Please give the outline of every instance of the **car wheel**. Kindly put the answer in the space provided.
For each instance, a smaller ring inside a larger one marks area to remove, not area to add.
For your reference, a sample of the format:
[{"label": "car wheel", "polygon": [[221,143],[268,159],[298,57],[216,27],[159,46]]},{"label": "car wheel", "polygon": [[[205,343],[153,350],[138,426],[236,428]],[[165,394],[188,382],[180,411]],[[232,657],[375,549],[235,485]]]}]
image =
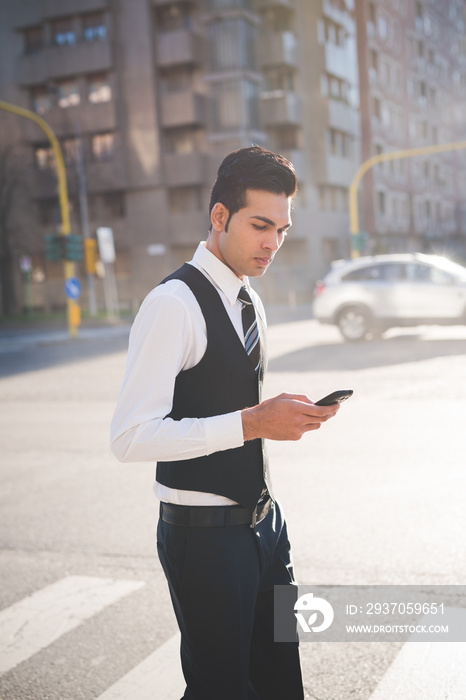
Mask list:
[{"label": "car wheel", "polygon": [[348,341],[360,341],[365,339],[371,328],[369,312],[359,307],[347,307],[338,314],[337,325],[344,339]]}]

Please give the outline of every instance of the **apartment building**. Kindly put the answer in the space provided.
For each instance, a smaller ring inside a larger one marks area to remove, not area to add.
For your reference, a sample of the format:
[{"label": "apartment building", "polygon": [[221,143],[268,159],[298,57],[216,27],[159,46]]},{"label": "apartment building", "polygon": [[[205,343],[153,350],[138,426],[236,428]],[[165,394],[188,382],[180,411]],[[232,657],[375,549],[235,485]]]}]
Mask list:
[{"label": "apartment building", "polygon": [[[67,165],[73,227],[76,233],[87,227],[92,236],[100,225],[111,227],[115,237],[118,296],[123,307],[135,309],[147,292],[175,267],[190,258],[198,242],[207,236],[209,192],[220,160],[232,149],[255,143],[280,152],[294,162],[300,180],[293,227],[272,268],[256,285],[267,302],[309,301],[315,280],[325,273],[331,259],[349,255],[347,192],[351,178],[360,161],[358,74],[353,0],[51,0],[5,0],[0,7],[0,98],[35,111],[48,122],[60,140]],[[54,307],[64,303],[61,264],[44,260],[44,236],[59,224],[52,147],[36,124],[0,113],[0,140],[18,141],[32,174],[28,206],[34,215],[26,252],[33,257],[32,281],[34,306]],[[98,284],[99,304],[104,299]]]},{"label": "apartment building", "polygon": [[[414,0],[407,2],[400,0],[362,0],[357,6],[362,136],[362,160],[379,153],[466,140],[466,62],[465,3],[461,0]],[[466,260],[466,150],[403,160],[393,160],[377,166],[364,180],[363,215],[362,228],[371,235],[369,250],[386,251],[424,250],[451,254]]]}]

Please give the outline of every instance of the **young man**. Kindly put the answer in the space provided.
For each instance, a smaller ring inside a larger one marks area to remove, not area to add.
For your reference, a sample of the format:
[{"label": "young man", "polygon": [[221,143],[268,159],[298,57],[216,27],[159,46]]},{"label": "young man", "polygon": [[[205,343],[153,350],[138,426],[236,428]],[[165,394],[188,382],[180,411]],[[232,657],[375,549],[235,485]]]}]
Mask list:
[{"label": "young man", "polygon": [[210,201],[211,228],[206,242],[200,244],[192,260],[157,286],[144,301],[131,330],[126,372],[112,425],[112,450],[120,461],[157,461],[155,492],[161,502],[156,544],[181,632],[181,658],[186,684],[185,700],[303,700],[303,691],[297,644],[273,643],[273,586],[294,584],[286,525],[271,488],[264,439],[296,440],[336,414],[338,406],[317,407],[305,396],[285,393],[268,400],[261,400],[261,387],[266,364],[265,314],[259,297],[249,286],[248,277],[263,276],[281,245],[289,228],[291,203],[297,187],[294,167],[284,158],[257,146],[230,153],[220,166]]}]

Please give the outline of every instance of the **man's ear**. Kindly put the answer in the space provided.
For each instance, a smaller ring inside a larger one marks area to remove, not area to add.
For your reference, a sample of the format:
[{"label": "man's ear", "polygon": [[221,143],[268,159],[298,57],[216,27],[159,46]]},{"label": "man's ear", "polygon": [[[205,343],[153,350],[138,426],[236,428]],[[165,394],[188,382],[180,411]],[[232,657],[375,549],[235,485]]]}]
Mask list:
[{"label": "man's ear", "polygon": [[229,217],[229,210],[221,202],[217,202],[212,209],[211,217],[212,228],[220,232],[224,231],[228,221]]}]

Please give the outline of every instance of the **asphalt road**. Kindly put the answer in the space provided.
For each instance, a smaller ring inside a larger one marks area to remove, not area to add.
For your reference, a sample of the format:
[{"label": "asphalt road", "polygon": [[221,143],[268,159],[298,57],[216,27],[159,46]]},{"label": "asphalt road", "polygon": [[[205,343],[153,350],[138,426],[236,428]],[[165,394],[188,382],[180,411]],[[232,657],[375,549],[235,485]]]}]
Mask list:
[{"label": "asphalt road", "polygon": [[[177,630],[154,545],[157,503],[152,493],[153,464],[120,465],[108,449],[108,429],[124,368],[127,328],[91,329],[72,342],[64,334],[0,332],[1,527],[0,531],[0,641],[7,642],[9,626],[17,625],[18,649],[14,649],[0,681],[1,700],[88,700],[100,698],[151,654],[164,649]],[[315,400],[335,389],[352,387],[355,396],[343,406],[336,419],[295,443],[269,443],[275,490],[287,515],[298,581],[308,584],[463,584],[466,580],[466,436],[466,327],[392,330],[383,341],[350,345],[341,342],[338,332],[292,313],[276,314],[269,330],[270,362],[265,394],[270,396],[283,391],[305,393]],[[402,643],[302,644],[306,696],[314,700],[367,700],[380,697],[386,672],[402,655]],[[20,644],[29,629],[28,612],[35,605],[41,614],[30,650]],[[466,691],[428,696],[421,688],[413,700],[466,698]],[[136,686],[118,697],[134,700],[146,700]],[[64,609],[52,622],[47,611],[62,599]],[[154,686],[154,700],[182,697],[180,693],[160,695]],[[453,665],[445,681],[453,689]],[[401,690],[392,700],[409,700]]]}]

